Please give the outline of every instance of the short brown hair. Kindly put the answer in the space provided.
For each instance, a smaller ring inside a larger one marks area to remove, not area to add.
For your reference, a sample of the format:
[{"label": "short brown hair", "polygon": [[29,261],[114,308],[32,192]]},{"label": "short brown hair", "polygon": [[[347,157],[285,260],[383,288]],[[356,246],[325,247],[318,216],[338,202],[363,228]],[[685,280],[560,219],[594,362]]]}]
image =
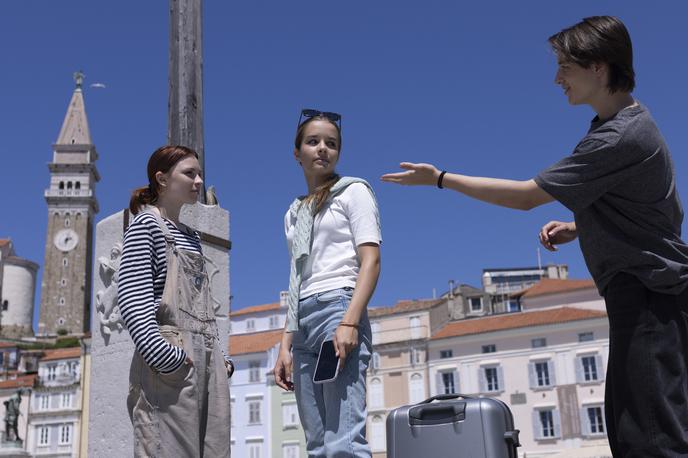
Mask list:
[{"label": "short brown hair", "polygon": [[635,74],[633,68],[633,56],[631,39],[626,27],[620,19],[610,16],[594,16],[585,18],[580,22],[551,36],[548,40],[552,47],[559,57],[567,61],[573,62],[585,68],[589,68],[592,63],[606,63],[609,67],[609,75],[608,88],[611,94],[618,91],[631,92],[635,86]]}]

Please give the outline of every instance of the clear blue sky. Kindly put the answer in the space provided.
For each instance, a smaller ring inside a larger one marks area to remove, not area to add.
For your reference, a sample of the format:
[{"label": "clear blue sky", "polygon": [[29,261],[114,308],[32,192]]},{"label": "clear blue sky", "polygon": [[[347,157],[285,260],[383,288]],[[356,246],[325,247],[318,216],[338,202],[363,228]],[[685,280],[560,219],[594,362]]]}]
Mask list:
[{"label": "clear blue sky", "polygon": [[[570,107],[554,82],[555,60],[546,42],[548,36],[588,15],[613,14],[623,18],[634,41],[638,99],[650,108],[674,155],[680,193],[688,197],[687,64],[685,25],[688,9],[685,2],[578,1],[574,2],[455,2],[372,1],[368,2],[205,1],[205,116],[207,183],[216,185],[221,204],[231,212],[231,285],[235,309],[275,301],[288,283],[288,257],[283,232],[283,214],[294,196],[305,191],[303,176],[291,156],[293,135],[302,106],[343,113],[344,146],[338,171],[370,179],[377,190],[383,225],[383,272],[371,305],[390,305],[401,299],[431,297],[433,288],[444,293],[450,279],[479,286],[482,268],[536,265],[537,231],[547,220],[572,218],[567,210],[555,202],[528,213],[488,206],[445,190],[405,188],[379,182],[380,174],[397,170],[399,161],[426,161],[459,173],[526,179],[571,151],[586,129],[593,114],[588,107]],[[48,162],[73,89],[72,73],[79,68],[87,75],[85,97],[92,136],[98,150],[100,220],[126,206],[131,189],[144,184],[147,156],[166,139],[168,6],[166,1],[68,2],[25,0],[3,3],[0,39],[4,65],[0,77],[0,156],[0,237],[11,237],[20,256],[43,265],[47,214],[43,193],[48,184]],[[544,263],[569,263],[573,278],[589,277],[576,242],[553,255],[543,250]],[[89,83],[106,83],[107,89],[90,89]]]}]

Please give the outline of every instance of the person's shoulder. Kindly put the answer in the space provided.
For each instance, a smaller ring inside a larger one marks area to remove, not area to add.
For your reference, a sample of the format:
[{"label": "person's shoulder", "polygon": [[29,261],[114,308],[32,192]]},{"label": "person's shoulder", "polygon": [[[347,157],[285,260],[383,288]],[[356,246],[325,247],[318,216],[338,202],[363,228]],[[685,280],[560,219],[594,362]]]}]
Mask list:
[{"label": "person's shoulder", "polygon": [[148,212],[138,212],[130,223],[127,229],[127,233],[134,232],[147,232],[153,235],[160,233],[163,233],[159,226],[157,219],[154,215]]}]

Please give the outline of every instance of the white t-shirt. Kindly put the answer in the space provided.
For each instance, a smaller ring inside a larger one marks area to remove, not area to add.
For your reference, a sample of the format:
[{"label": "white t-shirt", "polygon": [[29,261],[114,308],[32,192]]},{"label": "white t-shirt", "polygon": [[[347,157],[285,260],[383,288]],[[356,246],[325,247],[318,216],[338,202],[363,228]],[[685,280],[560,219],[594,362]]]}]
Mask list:
[{"label": "white t-shirt", "polygon": [[[318,212],[314,219],[314,223],[311,252],[304,266],[300,291],[300,299],[314,294],[344,287],[354,287],[360,268],[356,247],[364,243],[380,244],[382,240],[378,224],[379,216],[373,196],[366,185],[362,183],[353,183],[336,196]],[[295,216],[288,210],[285,216],[285,231],[290,255],[292,248],[293,233],[296,221]]]}]

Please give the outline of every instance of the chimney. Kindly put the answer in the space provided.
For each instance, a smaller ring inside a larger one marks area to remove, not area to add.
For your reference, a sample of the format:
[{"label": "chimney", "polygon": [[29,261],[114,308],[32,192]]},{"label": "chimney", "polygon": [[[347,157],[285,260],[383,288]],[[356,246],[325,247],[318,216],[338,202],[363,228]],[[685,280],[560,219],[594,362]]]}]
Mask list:
[{"label": "chimney", "polygon": [[454,288],[455,288],[454,284],[454,280],[449,280],[449,292],[448,296],[449,298],[453,298],[454,296]]},{"label": "chimney", "polygon": [[280,307],[287,307],[287,303],[289,292],[287,291],[280,291]]}]

